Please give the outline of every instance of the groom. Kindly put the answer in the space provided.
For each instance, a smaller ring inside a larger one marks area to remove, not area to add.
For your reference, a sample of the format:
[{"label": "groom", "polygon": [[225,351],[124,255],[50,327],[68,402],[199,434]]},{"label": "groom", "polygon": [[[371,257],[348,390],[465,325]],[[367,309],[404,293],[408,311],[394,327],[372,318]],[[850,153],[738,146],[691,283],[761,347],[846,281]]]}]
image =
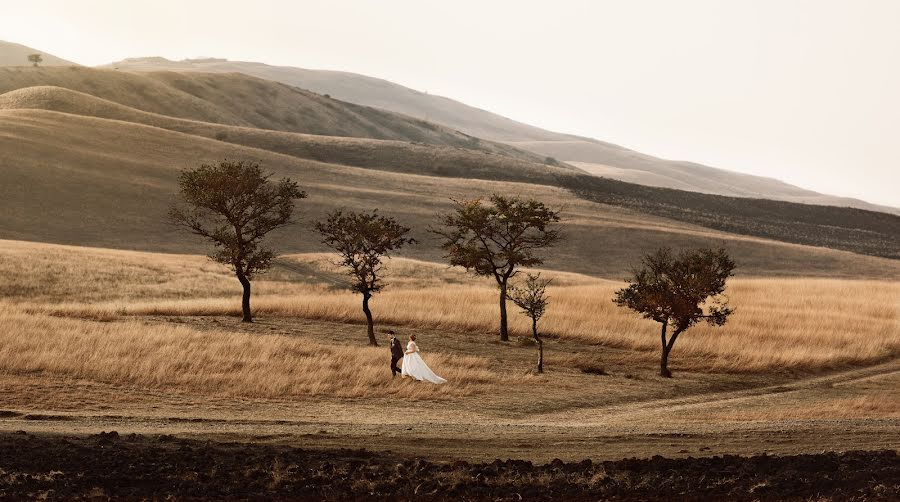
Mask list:
[{"label": "groom", "polygon": [[397,368],[397,362],[404,357],[404,351],[400,341],[395,337],[394,333],[390,333],[390,340],[389,344],[391,353],[391,363],[390,365],[392,373],[392,377],[396,377],[397,373],[401,373],[401,369]]}]

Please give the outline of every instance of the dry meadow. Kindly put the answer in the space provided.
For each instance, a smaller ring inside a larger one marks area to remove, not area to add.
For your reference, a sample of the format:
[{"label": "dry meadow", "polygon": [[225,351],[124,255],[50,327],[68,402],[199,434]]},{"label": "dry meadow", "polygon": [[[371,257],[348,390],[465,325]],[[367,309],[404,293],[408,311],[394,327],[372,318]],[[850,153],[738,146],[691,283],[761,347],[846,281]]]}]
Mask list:
[{"label": "dry meadow", "polygon": [[[452,383],[443,387],[397,386],[384,377],[384,351],[364,346],[359,299],[343,287],[343,277],[325,253],[284,256],[272,271],[255,282],[253,305],[258,317],[274,328],[301,320],[344,326],[338,338],[247,332],[236,321],[239,311],[236,282],[225,268],[201,256],[139,253],[4,241],[1,245],[0,274],[4,275],[3,331],[0,367],[5,374],[39,374],[213,394],[269,398],[305,396],[368,397],[399,395],[410,397],[457,396],[492,391],[504,384],[502,347],[483,352],[474,346],[464,353],[436,351],[428,356]],[[676,370],[709,375],[811,373],[881,362],[898,356],[900,343],[900,284],[888,281],[811,278],[768,278],[736,277],[726,293],[738,311],[724,328],[697,326],[681,337],[672,355]],[[554,280],[550,290],[552,305],[539,327],[548,340],[549,370],[605,367],[603,350],[614,350],[617,360],[651,372],[658,352],[658,325],[612,304],[612,293],[622,283],[571,273],[543,271]],[[407,259],[393,259],[388,266],[390,286],[372,301],[377,327],[432,333],[463,334],[493,344],[497,322],[496,291],[488,281],[442,265]],[[511,328],[517,353],[530,360],[527,320],[511,308]],[[196,319],[218,319],[198,329]],[[554,355],[554,344],[571,347]]]}]

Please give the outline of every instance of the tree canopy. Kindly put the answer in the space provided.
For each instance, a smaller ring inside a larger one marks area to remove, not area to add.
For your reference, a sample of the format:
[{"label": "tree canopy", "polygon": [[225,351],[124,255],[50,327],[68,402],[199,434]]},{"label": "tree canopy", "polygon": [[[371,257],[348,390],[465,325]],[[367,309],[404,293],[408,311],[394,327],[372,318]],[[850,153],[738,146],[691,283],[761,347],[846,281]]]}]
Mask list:
[{"label": "tree canopy", "polygon": [[262,242],[268,233],[291,223],[296,200],[307,197],[296,182],[286,178],[279,181],[270,181],[272,174],[264,174],[258,163],[243,161],[233,162],[225,160],[217,164],[203,164],[197,168],[182,171],[179,179],[180,201],[170,209],[170,218],[175,224],[209,240],[215,247],[209,258],[232,267],[245,290],[242,305],[244,322],[253,321],[249,306],[250,282],[255,275],[268,269],[275,255],[274,251],[264,246]]},{"label": "tree canopy", "polygon": [[[668,356],[679,334],[701,321],[705,321],[711,325],[722,326],[733,312],[723,295],[728,277],[732,276],[735,265],[724,249],[701,249],[673,254],[670,248],[661,248],[655,252],[647,255],[642,260],[643,266],[635,271],[627,287],[617,291],[613,300],[617,305],[631,309],[648,319],[661,323],[662,351],[660,375],[672,376],[667,367]],[[671,336],[667,341],[666,334],[669,325],[673,330]]]},{"label": "tree canopy", "polygon": [[554,245],[561,239],[561,234],[554,224],[560,221],[559,212],[534,199],[524,199],[494,194],[487,205],[482,199],[454,201],[455,206],[453,211],[440,218],[441,227],[431,230],[443,239],[442,248],[450,265],[462,267],[478,275],[494,277],[500,289],[500,307],[501,311],[500,340],[508,340],[506,312],[506,298],[509,279],[518,273],[519,268],[537,266],[543,264],[543,258],[537,252]]},{"label": "tree canopy", "polygon": [[340,265],[344,267],[351,278],[351,287],[354,291],[363,295],[363,310],[367,319],[369,341],[371,345],[377,345],[372,317],[368,300],[385,286],[383,270],[382,258],[408,244],[415,244],[415,240],[406,236],[410,229],[401,225],[392,218],[378,214],[377,210],[370,212],[346,212],[338,210],[329,214],[326,220],[316,223],[315,228],[323,237],[323,243],[337,252],[341,258]]}]

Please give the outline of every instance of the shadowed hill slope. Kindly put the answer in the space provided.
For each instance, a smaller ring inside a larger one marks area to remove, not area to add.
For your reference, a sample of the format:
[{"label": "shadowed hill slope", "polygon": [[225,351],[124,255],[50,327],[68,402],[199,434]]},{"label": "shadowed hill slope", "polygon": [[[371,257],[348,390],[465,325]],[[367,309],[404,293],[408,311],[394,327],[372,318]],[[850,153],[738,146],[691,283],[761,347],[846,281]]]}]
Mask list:
[{"label": "shadowed hill slope", "polygon": [[482,138],[509,143],[522,149],[565,162],[583,162],[582,169],[597,175],[640,184],[731,196],[784,200],[793,202],[851,207],[900,214],[900,208],[882,206],[851,198],[827,195],[805,189],[770,178],[746,174],[689,162],[661,159],[609,143],[545,130],[443,97],[421,92],[384,80],[354,73],[278,66],[213,58],[175,61],[157,57],[127,59],[107,66],[124,70],[143,72],[165,70],[181,72],[238,72],[292,85],[354,103],[385,109],[443,125]]},{"label": "shadowed hill slope", "polygon": [[557,140],[573,140],[572,136],[552,132],[509,119],[501,116],[451,99],[422,92],[385,80],[354,73],[268,65],[261,63],[233,61],[213,58],[173,61],[158,57],[131,58],[104,66],[123,70],[147,72],[166,70],[184,72],[242,73],[295,86],[346,101],[380,108],[441,124],[481,138],[488,138],[496,141]]},{"label": "shadowed hill slope", "polygon": [[544,158],[507,145],[483,140],[424,121],[373,108],[343,102],[290,86],[241,74],[216,74],[159,72],[142,74],[75,67],[63,68],[0,68],[0,94],[34,86],[55,86],[81,92],[139,110],[183,119],[272,130],[334,136],[395,140],[464,148],[486,152],[493,152],[537,162]]},{"label": "shadowed hill slope", "polygon": [[403,172],[453,177],[497,180],[546,182],[550,174],[564,175],[572,169],[546,165],[488,152],[457,147],[437,146],[399,141],[301,134],[217,124],[171,117],[139,110],[73,90],[52,86],[35,86],[16,90],[0,95],[0,109],[40,109],[138,123],[289,155],[300,158],[332,163]]},{"label": "shadowed hill slope", "polygon": [[900,214],[900,208],[877,205],[857,199],[827,195],[798,187],[775,179],[729,171],[691,162],[662,159],[612,144],[593,140],[578,139],[566,141],[531,141],[510,143],[522,149],[563,160],[595,175],[644,185],[678,189],[713,194],[752,198],[766,198],[800,203],[849,207]]},{"label": "shadowed hill slope", "polygon": [[565,188],[584,198],[725,231],[895,258],[900,257],[900,217],[880,213],[833,207],[796,204],[757,199],[734,198],[642,186],[581,174],[575,171],[525,163],[497,155],[480,155],[461,149],[436,148],[392,142],[315,137],[229,126],[219,126],[143,112],[74,92],[45,87],[37,87],[8,93],[2,97],[8,107],[44,106],[73,112],[147,123],[191,134],[298,157],[388,170],[445,176],[526,182]]},{"label": "shadowed hill slope", "polygon": [[28,56],[32,54],[40,54],[42,58],[41,66],[77,66],[77,64],[44,52],[23,45],[0,40],[0,67],[5,66],[32,66],[32,63],[27,60]]},{"label": "shadowed hill slope", "polygon": [[867,277],[900,277],[900,261],[732,235],[576,198],[566,190],[540,185],[420,176],[322,163],[138,124],[39,110],[1,110],[0,115],[0,167],[4,181],[0,186],[0,238],[119,248],[203,253],[205,246],[193,236],[176,230],[166,222],[166,211],[174,196],[179,169],[225,157],[257,160],[278,176],[286,175],[298,180],[311,197],[300,204],[301,224],[280,232],[275,240],[280,250],[302,252],[323,250],[309,224],[333,208],[364,209],[378,208],[414,228],[414,236],[422,243],[408,251],[410,256],[439,262],[442,253],[425,228],[435,223],[435,215],[450,208],[449,199],[486,195],[494,191],[538,197],[564,209],[566,241],[551,253],[548,267],[621,279],[638,254],[660,246],[726,245],[742,265],[742,273],[766,275],[847,275]]}]

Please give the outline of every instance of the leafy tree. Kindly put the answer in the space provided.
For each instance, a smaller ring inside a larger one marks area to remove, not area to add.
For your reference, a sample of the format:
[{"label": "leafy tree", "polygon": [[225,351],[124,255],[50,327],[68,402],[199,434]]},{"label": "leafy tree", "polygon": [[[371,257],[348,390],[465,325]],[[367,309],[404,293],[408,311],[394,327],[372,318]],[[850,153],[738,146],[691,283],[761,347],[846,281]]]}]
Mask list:
[{"label": "leafy tree", "polygon": [[561,239],[560,231],[551,227],[560,220],[558,211],[551,209],[541,202],[531,199],[526,200],[494,194],[490,198],[490,204],[486,204],[480,199],[456,201],[454,211],[441,217],[442,228],[431,230],[444,239],[442,247],[451,266],[460,266],[480,276],[492,276],[500,289],[500,341],[508,341],[508,335],[506,303],[509,279],[518,273],[518,268],[541,265],[543,261],[536,252],[554,245]]},{"label": "leafy tree", "polygon": [[537,373],[543,373],[543,344],[542,340],[539,336],[537,328],[537,323],[544,314],[549,303],[549,298],[546,294],[546,289],[551,280],[545,280],[540,278],[540,274],[531,274],[529,273],[521,286],[515,286],[509,289],[509,297],[512,302],[520,308],[522,312],[530,318],[532,322],[532,335],[538,346],[538,350]]},{"label": "leafy tree", "polygon": [[[733,312],[723,295],[728,277],[732,276],[735,265],[724,249],[700,249],[673,255],[670,249],[662,248],[643,257],[643,268],[636,270],[627,287],[616,291],[614,301],[617,305],[629,308],[639,313],[645,318],[661,323],[661,336],[662,352],[660,366],[660,376],[672,377],[668,367],[668,358],[676,340],[681,333],[699,322],[704,321],[713,326],[723,326]],[[667,330],[670,325],[674,329],[667,341]]]},{"label": "leafy tree", "polygon": [[242,305],[243,322],[253,322],[250,306],[251,281],[255,275],[268,269],[276,255],[272,250],[263,246],[262,241],[269,232],[291,223],[296,199],[304,199],[306,195],[295,182],[286,178],[276,182],[270,180],[272,175],[263,173],[258,163],[244,161],[232,162],[226,160],[214,165],[203,164],[197,168],[182,171],[179,180],[181,201],[172,207],[169,214],[172,222],[211,241],[215,249],[209,258],[232,267],[243,288]]},{"label": "leafy tree", "polygon": [[28,61],[32,63],[34,67],[38,67],[39,63],[43,62],[42,55],[40,54],[31,54],[27,56]]},{"label": "leafy tree", "polygon": [[362,308],[367,320],[367,332],[370,345],[377,346],[374,330],[374,324],[369,302],[372,296],[384,288],[382,258],[408,244],[414,244],[415,240],[406,236],[410,229],[399,224],[393,218],[380,215],[375,211],[368,213],[345,212],[338,210],[329,214],[326,220],[316,223],[315,228],[323,237],[323,243],[338,252],[341,258],[340,265],[346,268],[352,282],[352,290],[362,295]]}]

